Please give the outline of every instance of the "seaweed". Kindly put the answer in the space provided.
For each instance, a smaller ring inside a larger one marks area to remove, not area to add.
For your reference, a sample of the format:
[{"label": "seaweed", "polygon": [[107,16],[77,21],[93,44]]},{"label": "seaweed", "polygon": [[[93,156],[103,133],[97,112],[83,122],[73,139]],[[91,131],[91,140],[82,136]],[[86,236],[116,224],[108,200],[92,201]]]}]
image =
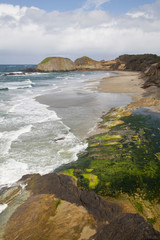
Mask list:
[{"label": "seaweed", "polygon": [[[109,133],[103,133],[92,136],[88,140],[89,145],[85,152],[79,155],[77,162],[70,164],[70,168],[75,170],[72,170],[73,175],[77,178],[78,186],[85,190],[93,189],[97,193],[103,196],[109,196],[116,197],[122,193],[127,194],[130,196],[134,196],[138,193],[144,199],[151,201],[160,197],[160,152],[160,118],[153,118],[150,113],[147,115],[134,113],[130,115],[118,118],[124,123],[110,128]],[[103,117],[103,125],[112,119],[108,116]],[[94,176],[94,179],[98,179],[94,185],[91,181],[91,176]],[[91,173],[87,170],[91,168]],[[111,112],[108,114],[112,115]]]}]

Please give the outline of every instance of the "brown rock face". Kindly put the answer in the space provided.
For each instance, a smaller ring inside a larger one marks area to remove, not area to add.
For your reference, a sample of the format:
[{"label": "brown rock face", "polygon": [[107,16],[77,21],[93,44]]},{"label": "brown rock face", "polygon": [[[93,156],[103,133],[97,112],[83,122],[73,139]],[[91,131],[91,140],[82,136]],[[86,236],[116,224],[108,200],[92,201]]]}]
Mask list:
[{"label": "brown rock face", "polygon": [[[92,191],[84,191],[76,187],[72,177],[60,174],[53,173],[42,176],[38,174],[24,176],[19,182],[19,184],[28,184],[25,190],[21,190],[17,206],[15,207],[17,203],[17,194],[14,189],[20,188],[17,186],[12,189],[4,189],[3,196],[1,201],[8,201],[8,210],[4,211],[2,218],[0,216],[0,223],[3,223],[3,228],[0,232],[0,240],[63,240],[134,240],[145,240],[149,239],[156,240],[160,240],[160,233],[154,230],[151,224],[146,221],[139,214],[123,214],[119,206],[114,203],[110,202],[104,200]],[[25,192],[26,197],[21,199],[21,195],[24,195]],[[12,209],[12,214],[9,213]]]},{"label": "brown rock face", "polygon": [[63,201],[59,202],[59,200],[54,198],[54,195],[47,194],[31,196],[23,205],[19,207],[15,213],[12,216],[8,224],[5,234],[5,240],[20,240],[24,239],[33,240],[58,240],[63,239],[67,240],[74,239],[81,239],[81,235],[84,235],[87,228],[87,235],[82,239],[87,240],[91,236],[96,233],[96,224],[94,219],[83,207],[79,207],[73,204]]},{"label": "brown rock face", "polygon": [[78,70],[78,71],[97,70],[114,70],[118,69],[120,70],[124,69],[124,66],[121,66],[116,60],[110,61],[96,61],[88,57],[84,56],[75,60],[75,62],[72,62],[70,59],[61,57],[49,57],[45,59],[39,64],[35,70],[36,71],[48,72],[65,71],[73,71]]},{"label": "brown rock face", "polygon": [[76,187],[72,180],[73,179],[68,176],[64,175],[60,175],[53,173],[42,176],[40,176],[36,175],[29,183],[27,187],[27,189],[32,191],[35,194],[53,194],[58,198],[80,206],[80,205],[85,207],[88,211],[90,213],[99,221],[101,222],[106,221],[110,221],[121,214],[121,210],[120,209],[116,204],[104,201],[103,199],[98,196],[95,192],[91,191],[83,191]]},{"label": "brown rock face", "polygon": [[160,63],[154,63],[156,64],[152,64],[143,74],[143,77],[146,78],[146,82],[144,84],[144,88],[146,88],[150,86],[156,85],[160,87]]},{"label": "brown rock face", "polygon": [[71,60],[67,58],[57,57],[50,57],[52,58],[48,58],[44,59],[40,64],[39,63],[36,69],[39,71],[47,72],[62,71],[70,71],[75,70],[75,68],[74,64]]},{"label": "brown rock face", "polygon": [[152,226],[152,225],[147,222],[138,214],[125,214],[119,218],[116,219],[109,224],[105,226],[94,236],[89,239],[92,240],[139,240],[159,240],[160,238],[160,233],[154,230]]},{"label": "brown rock face", "polygon": [[75,60],[75,63],[74,61],[77,70],[113,70],[117,69],[117,62],[116,60],[108,61],[103,61],[105,60],[100,61],[96,61],[92,59],[85,56],[80,58],[79,58]]}]

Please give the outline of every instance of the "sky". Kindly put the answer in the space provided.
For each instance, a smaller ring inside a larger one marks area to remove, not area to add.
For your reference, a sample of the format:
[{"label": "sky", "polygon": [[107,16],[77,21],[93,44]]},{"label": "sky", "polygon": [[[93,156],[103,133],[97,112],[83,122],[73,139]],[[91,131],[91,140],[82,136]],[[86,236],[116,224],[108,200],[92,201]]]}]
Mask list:
[{"label": "sky", "polygon": [[72,60],[85,55],[97,60],[109,60],[114,59],[120,55],[125,54],[136,54],[151,53],[160,55],[160,0],[71,0],[0,0],[0,64],[37,64],[46,57],[51,56],[58,56],[71,58]]}]

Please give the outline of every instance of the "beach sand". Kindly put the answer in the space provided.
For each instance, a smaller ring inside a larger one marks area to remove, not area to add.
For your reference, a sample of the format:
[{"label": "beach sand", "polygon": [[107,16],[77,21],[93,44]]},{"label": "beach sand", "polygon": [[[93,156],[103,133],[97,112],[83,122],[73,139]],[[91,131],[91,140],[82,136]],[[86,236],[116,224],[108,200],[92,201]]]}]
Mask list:
[{"label": "beach sand", "polygon": [[117,76],[113,76],[105,78],[104,78],[101,80],[97,89],[102,92],[117,93],[127,93],[142,94],[146,91],[145,90],[141,88],[144,81],[144,80],[140,78],[140,74],[139,72],[117,71],[112,72],[118,74]]},{"label": "beach sand", "polygon": [[[92,81],[93,85],[92,84],[91,89],[96,90],[100,92],[107,93],[125,93],[131,95],[133,101],[137,101],[142,98],[145,93],[145,91],[142,87],[144,81],[140,76],[140,72],[124,71],[113,71],[111,72],[117,74],[116,76],[112,76],[104,78],[100,80],[98,85],[94,86],[94,81]],[[87,136],[93,136],[91,135],[103,133],[107,130],[98,127],[99,126],[97,123],[97,127]]]}]

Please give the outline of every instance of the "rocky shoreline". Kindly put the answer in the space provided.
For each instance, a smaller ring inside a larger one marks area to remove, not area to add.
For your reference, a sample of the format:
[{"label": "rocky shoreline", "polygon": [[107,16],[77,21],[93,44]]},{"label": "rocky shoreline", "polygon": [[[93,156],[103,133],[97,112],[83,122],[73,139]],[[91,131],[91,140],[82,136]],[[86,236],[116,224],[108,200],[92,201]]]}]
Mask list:
[{"label": "rocky shoreline", "polygon": [[[0,239],[10,240],[17,239],[58,239],[97,240],[104,239],[108,240],[133,239],[160,239],[160,233],[153,228],[152,223],[158,231],[160,225],[159,210],[160,208],[158,200],[160,194],[155,187],[155,193],[152,185],[150,191],[145,193],[145,187],[132,184],[132,182],[128,183],[120,184],[120,179],[116,178],[116,183],[119,188],[115,188],[111,181],[110,185],[107,179],[103,178],[104,173],[108,171],[119,169],[120,165],[112,167],[108,165],[110,161],[114,166],[114,160],[118,163],[118,155],[123,152],[123,159],[127,167],[123,169],[126,173],[128,168],[128,161],[134,152],[132,148],[128,148],[130,144],[135,144],[133,149],[138,149],[139,155],[145,143],[148,149],[148,145],[144,136],[144,128],[143,124],[135,129],[134,121],[128,121],[127,118],[133,118],[133,111],[146,107],[158,107],[160,104],[160,100],[149,97],[145,97],[124,107],[111,109],[109,113],[103,116],[103,120],[99,127],[105,132],[88,138],[89,146],[85,153],[81,154],[77,163],[72,163],[57,170],[58,173],[52,173],[42,176],[38,174],[27,175],[10,188],[1,190],[0,199],[0,204],[8,204],[7,209],[0,214]],[[153,172],[157,170],[158,165],[153,165],[151,169]],[[137,124],[142,123],[144,119],[140,119],[140,123],[136,117]],[[158,188],[158,177],[154,182]],[[153,198],[145,197],[150,195],[151,191],[153,194]],[[124,178],[124,181],[132,180],[130,175],[128,179]],[[150,146],[154,156],[155,154],[152,146]],[[117,178],[121,170],[116,172]],[[155,158],[159,159],[158,152]],[[151,153],[146,152],[146,157]],[[123,135],[129,137],[124,139]],[[108,170],[104,167],[106,163]],[[150,180],[155,178],[151,176]],[[159,137],[156,141],[160,141]],[[155,197],[154,193],[158,194]]]},{"label": "rocky shoreline", "polygon": [[[123,213],[121,208],[113,202],[104,200],[93,191],[87,191],[77,188],[74,181],[71,177],[60,174],[53,173],[42,176],[38,175],[29,175],[25,176],[12,188],[3,190],[1,194],[1,202],[8,202],[8,208],[0,216],[0,239],[10,240],[16,239],[20,240],[25,239],[75,239],[86,239],[95,240],[104,239],[108,240],[129,239],[160,239],[160,233],[152,228],[152,224],[143,219],[139,214]],[[25,185],[27,184],[26,188],[21,187]]]},{"label": "rocky shoreline", "polygon": [[[23,176],[19,181],[9,188],[2,189],[0,193],[0,204],[7,204],[7,208],[0,214],[0,240],[19,240],[26,239],[30,240],[39,239],[48,240],[53,239],[58,240],[62,239],[69,240],[133,240],[160,239],[160,193],[159,189],[160,179],[160,114],[160,100],[154,90],[147,88],[144,95],[139,95],[137,100],[126,106],[112,109],[102,117],[102,121],[99,125],[100,132],[88,138],[88,148],[81,154],[76,162],[61,167],[54,172],[41,176],[37,174]],[[159,83],[156,79],[156,90]],[[156,70],[156,75],[158,79],[160,77]],[[155,74],[151,74],[147,77],[151,76],[155,78]],[[148,86],[152,86],[152,78]],[[139,94],[143,94],[140,90]]]}]

